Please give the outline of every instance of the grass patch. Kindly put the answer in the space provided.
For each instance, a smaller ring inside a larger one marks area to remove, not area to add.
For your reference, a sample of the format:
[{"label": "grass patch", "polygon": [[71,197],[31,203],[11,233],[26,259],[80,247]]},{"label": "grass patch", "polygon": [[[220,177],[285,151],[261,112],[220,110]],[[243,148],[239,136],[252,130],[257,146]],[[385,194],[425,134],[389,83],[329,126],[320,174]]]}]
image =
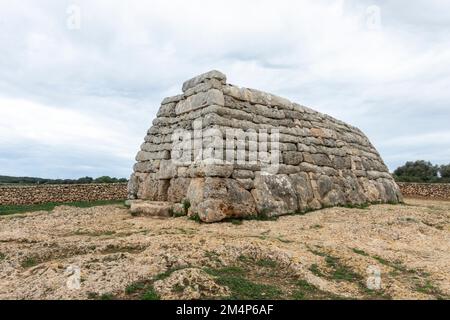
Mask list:
[{"label": "grass patch", "polygon": [[126,293],[127,298],[130,298],[138,300],[160,300],[160,298],[153,286],[154,280],[150,281],[141,281],[133,283],[127,286],[125,290],[125,295]]},{"label": "grass patch", "polygon": [[187,215],[189,208],[190,210],[191,205],[190,201],[188,199],[184,199],[186,200],[183,200],[182,205],[183,205],[183,209],[186,215]]},{"label": "grass patch", "polygon": [[357,254],[364,256],[369,257],[369,253],[368,255],[365,251],[355,248],[353,248],[352,251]]},{"label": "grass patch", "polygon": [[328,299],[330,298],[335,299],[339,298],[339,297],[332,295],[319,289],[315,286],[311,284],[304,280],[299,280],[295,283],[296,287],[294,291],[291,296],[291,299],[296,300],[324,299]]},{"label": "grass patch", "polygon": [[144,282],[136,282],[131,284],[126,287],[125,292],[128,296],[129,295],[133,294],[137,292],[145,289],[146,285]]},{"label": "grass patch", "polygon": [[190,217],[189,215],[189,220],[190,220],[194,221],[198,223],[202,223],[202,221],[199,215],[197,214],[199,213],[196,213],[192,214]]},{"label": "grass patch", "polygon": [[160,299],[159,295],[158,295],[153,287],[154,286],[148,286],[144,294],[142,295],[141,300],[152,301],[156,300],[160,300]]},{"label": "grass patch", "polygon": [[[341,262],[340,258],[335,257],[329,254],[315,251],[310,249],[310,251],[316,254],[325,258],[326,270],[322,271],[318,265],[314,264],[308,269],[317,276],[333,281],[341,282],[343,281],[356,284],[359,288],[362,294],[368,299],[392,299],[388,294],[387,296],[383,290],[374,290],[368,289],[363,276],[357,273],[351,268]],[[354,248],[352,251],[363,256],[370,256],[362,250]]]},{"label": "grass patch", "polygon": [[428,279],[426,279],[421,283],[416,283],[415,288],[416,291],[422,293],[434,296],[436,299],[441,300],[449,300],[450,296],[445,294],[438,288]]},{"label": "grass patch", "polygon": [[309,268],[309,269],[315,276],[320,277],[324,277],[324,275],[317,264],[312,264]]},{"label": "grass patch", "polygon": [[185,287],[184,288],[181,284],[177,284],[172,288],[172,292],[177,293],[182,293],[184,291]]},{"label": "grass patch", "polygon": [[166,279],[172,275],[175,271],[182,270],[188,268],[189,268],[189,266],[186,266],[182,267],[178,267],[169,269],[166,271],[159,274],[155,276],[154,275],[153,281],[157,281]]},{"label": "grass patch", "polygon": [[205,271],[216,278],[216,282],[220,285],[228,287],[232,294],[226,298],[233,300],[268,300],[279,299],[282,294],[281,290],[275,286],[271,285],[256,283],[249,280],[245,277],[246,273],[242,268],[236,267],[228,267],[220,269],[205,269]]},{"label": "grass patch", "polygon": [[101,295],[97,294],[99,293],[92,292],[88,292],[87,297],[88,295],[88,299],[93,300],[104,300],[106,301],[111,300],[115,300],[116,298],[113,294],[109,293],[105,293]]},{"label": "grass patch", "polygon": [[340,262],[340,259],[332,256],[326,256],[325,261],[330,268],[332,269],[331,276],[333,280],[340,281],[350,281],[348,282],[358,281],[362,280],[362,276],[356,273],[350,268]]},{"label": "grass patch", "polygon": [[6,257],[6,255],[0,252],[0,262],[4,260]]},{"label": "grass patch", "polygon": [[110,205],[117,205],[119,204],[124,205],[124,200],[116,200],[112,201],[102,201],[82,202],[60,203],[56,203],[52,202],[48,203],[32,205],[0,205],[0,215],[7,215],[23,213],[27,213],[40,211],[44,211],[51,212],[55,207],[64,205],[65,206],[69,206],[79,208],[87,208],[99,206]]},{"label": "grass patch", "polygon": [[38,263],[37,259],[33,257],[26,257],[21,263],[21,267],[24,268],[30,268],[36,266]]},{"label": "grass patch", "polygon": [[209,260],[219,264],[222,264],[220,258],[219,260],[219,256],[216,252],[212,251],[209,251],[205,252],[205,257],[209,259]]},{"label": "grass patch", "polygon": [[[392,276],[399,276],[402,281],[407,280],[412,283],[415,291],[426,294],[431,295],[439,299],[443,298],[448,299],[450,298],[444,294],[436,287],[432,283],[428,278],[429,274],[428,273],[409,269],[405,266],[399,261],[390,261],[383,258],[379,256],[372,256],[365,252],[361,250],[354,248],[352,251],[363,256],[369,257],[374,259],[379,263],[393,269],[389,274]],[[390,299],[391,297],[387,295],[382,291],[376,291],[365,288],[366,294],[370,296],[379,298]]]}]

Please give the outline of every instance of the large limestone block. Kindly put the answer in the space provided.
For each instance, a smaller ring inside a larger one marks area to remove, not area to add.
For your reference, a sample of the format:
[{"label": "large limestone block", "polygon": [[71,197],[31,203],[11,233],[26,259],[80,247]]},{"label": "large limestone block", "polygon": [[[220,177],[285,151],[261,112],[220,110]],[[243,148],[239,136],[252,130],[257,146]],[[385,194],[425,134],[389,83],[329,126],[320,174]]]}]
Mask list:
[{"label": "large limestone block", "polygon": [[175,178],[170,181],[170,185],[168,191],[168,201],[171,202],[176,203],[180,203],[185,199],[186,199],[187,192],[191,181],[191,179],[187,178]]},{"label": "large limestone block", "polygon": [[202,74],[189,80],[185,82],[184,83],[182,87],[182,91],[185,92],[189,89],[193,88],[199,85],[199,84],[207,82],[212,79],[218,80],[225,85],[226,81],[226,75],[216,70],[212,70],[212,71]]},{"label": "large limestone block", "polygon": [[219,106],[224,106],[224,98],[223,93],[219,90],[215,89],[211,89],[211,90],[193,95],[184,100],[180,101],[177,105],[175,109],[177,116],[190,112],[203,108],[216,105]]},{"label": "large limestone block", "polygon": [[255,179],[255,189],[251,192],[257,204],[258,213],[270,216],[278,216],[298,211],[299,207],[298,199],[296,191],[291,181],[287,175],[258,175]]},{"label": "large limestone block", "polygon": [[190,202],[191,206],[188,213],[191,215],[197,214],[201,220],[208,223],[221,221],[228,218],[243,218],[257,215],[255,202],[250,192],[244,189],[235,179],[210,178],[197,178],[192,180],[187,192],[187,198]]},{"label": "large limestone block", "polygon": [[154,201],[167,201],[167,192],[170,185],[170,180],[160,180],[156,178],[156,174],[146,174],[142,180],[139,184],[137,195],[137,198],[140,199]]},{"label": "large limestone block", "polygon": [[310,179],[307,173],[303,172],[299,173],[290,175],[290,179],[297,196],[299,208],[300,211],[305,211],[312,206],[310,206],[311,201],[313,201],[314,197],[314,193],[312,187]]},{"label": "large limestone block", "polygon": [[169,202],[164,202],[142,201],[132,201],[130,204],[130,209],[131,213],[135,215],[139,215],[157,217],[170,217],[172,214],[172,210],[173,204]]}]

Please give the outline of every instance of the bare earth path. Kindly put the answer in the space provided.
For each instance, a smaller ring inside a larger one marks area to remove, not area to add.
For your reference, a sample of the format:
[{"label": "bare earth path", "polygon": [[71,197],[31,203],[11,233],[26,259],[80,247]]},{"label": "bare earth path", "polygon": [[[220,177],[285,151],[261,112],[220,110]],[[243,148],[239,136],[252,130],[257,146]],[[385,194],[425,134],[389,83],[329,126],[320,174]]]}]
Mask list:
[{"label": "bare earth path", "polygon": [[[119,205],[83,209],[59,206],[52,213],[42,212],[0,217],[0,299],[83,299],[99,297],[140,298],[134,293],[142,288],[135,283],[146,283],[160,298],[204,298],[233,296],[236,277],[246,278],[255,292],[260,290],[261,297],[286,299],[315,298],[338,298],[448,299],[450,295],[450,202],[430,201],[407,199],[407,205],[378,205],[364,209],[332,208],[297,216],[282,217],[275,221],[245,221],[241,223],[199,224],[184,217],[163,220],[131,216],[126,208]],[[80,268],[80,289],[69,289],[66,284],[70,276],[68,266]],[[381,278],[381,290],[366,289],[366,280],[378,272]]]}]

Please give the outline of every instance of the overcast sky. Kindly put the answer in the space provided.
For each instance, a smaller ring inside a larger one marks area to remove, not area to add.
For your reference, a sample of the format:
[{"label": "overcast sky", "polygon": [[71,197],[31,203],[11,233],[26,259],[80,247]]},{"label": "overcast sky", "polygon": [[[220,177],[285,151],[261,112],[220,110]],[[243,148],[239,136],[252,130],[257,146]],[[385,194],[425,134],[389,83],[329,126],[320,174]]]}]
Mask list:
[{"label": "overcast sky", "polygon": [[0,0],[0,175],[37,176],[52,178],[68,178],[107,175],[128,178],[137,151],[164,97],[180,93],[182,81],[215,68],[227,74],[230,83],[269,91],[343,120],[360,128],[366,133],[392,170],[407,160],[425,159],[437,163],[450,163],[450,1],[443,0],[339,1],[194,0],[134,1],[50,1]]}]

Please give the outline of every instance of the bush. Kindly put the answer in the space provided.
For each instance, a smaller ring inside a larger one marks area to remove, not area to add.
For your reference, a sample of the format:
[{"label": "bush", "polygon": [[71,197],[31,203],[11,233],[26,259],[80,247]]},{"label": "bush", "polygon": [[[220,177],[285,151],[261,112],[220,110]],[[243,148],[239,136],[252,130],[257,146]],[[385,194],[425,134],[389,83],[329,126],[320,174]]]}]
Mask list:
[{"label": "bush", "polygon": [[445,179],[450,179],[450,164],[446,165],[442,165],[439,170],[441,177]]},{"label": "bush", "polygon": [[405,165],[398,168],[393,172],[398,181],[409,182],[438,182],[439,178],[438,176],[439,168],[438,166],[434,165],[430,162],[421,160],[413,162],[407,162]]},{"label": "bush", "polygon": [[438,166],[426,161],[420,160],[421,161],[408,162],[404,165],[398,168],[394,172],[394,177],[396,181],[401,182],[424,183],[450,183],[450,164]]}]

